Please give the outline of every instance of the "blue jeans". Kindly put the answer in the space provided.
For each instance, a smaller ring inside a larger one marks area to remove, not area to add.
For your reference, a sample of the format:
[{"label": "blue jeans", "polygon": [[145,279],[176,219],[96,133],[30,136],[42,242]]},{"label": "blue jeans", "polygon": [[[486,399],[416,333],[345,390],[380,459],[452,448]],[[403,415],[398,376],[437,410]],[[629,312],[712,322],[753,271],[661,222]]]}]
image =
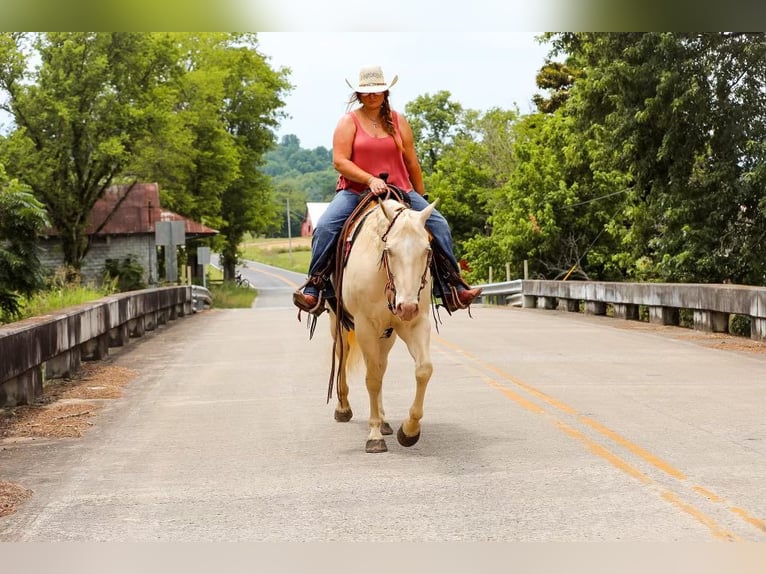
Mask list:
[{"label": "blue jeans", "polygon": [[[359,203],[361,196],[351,191],[345,190],[339,190],[336,194],[315,226],[312,241],[312,257],[309,269],[310,276],[321,272],[326,265],[336,249],[336,243],[345,222]],[[435,242],[449,258],[455,269],[459,267],[453,252],[451,232],[447,221],[438,211],[434,210],[426,222],[426,226],[432,235]],[[412,209],[420,211],[428,207],[428,201],[418,193],[413,190],[408,192],[412,205]],[[308,285],[303,292],[317,296],[317,289],[312,285]]]}]

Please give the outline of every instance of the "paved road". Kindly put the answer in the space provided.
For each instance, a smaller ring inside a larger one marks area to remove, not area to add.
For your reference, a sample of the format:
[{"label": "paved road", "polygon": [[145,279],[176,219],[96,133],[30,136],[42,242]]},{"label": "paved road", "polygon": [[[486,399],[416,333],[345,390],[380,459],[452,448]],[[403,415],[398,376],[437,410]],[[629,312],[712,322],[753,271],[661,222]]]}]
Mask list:
[{"label": "paved road", "polygon": [[[333,422],[333,404],[324,404],[330,363],[327,318],[323,317],[312,342],[290,303],[290,293],[303,278],[252,264],[245,270],[262,292],[252,310],[211,310],[178,321],[120,351],[112,360],[140,371],[123,398],[110,403],[85,438],[12,447],[0,452],[3,477],[34,489],[35,495],[15,514],[0,520],[0,541],[132,540],[315,540],[706,541],[729,540],[766,542],[766,355],[718,350],[686,330],[648,328],[602,317],[587,317],[550,311],[481,307],[449,317],[445,313],[433,342],[435,373],[427,393],[421,442],[407,450],[390,438],[388,454],[365,454],[367,396],[359,376],[352,384],[353,421],[344,424]],[[414,395],[411,362],[402,345],[395,345],[385,387],[386,410],[396,428]]]}]

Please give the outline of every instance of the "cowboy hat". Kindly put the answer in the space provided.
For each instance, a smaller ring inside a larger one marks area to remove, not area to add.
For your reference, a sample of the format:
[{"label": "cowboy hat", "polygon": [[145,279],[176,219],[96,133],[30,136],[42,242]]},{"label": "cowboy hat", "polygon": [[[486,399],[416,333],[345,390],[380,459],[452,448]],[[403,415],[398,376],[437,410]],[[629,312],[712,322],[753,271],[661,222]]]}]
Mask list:
[{"label": "cowboy hat", "polygon": [[357,85],[353,84],[346,79],[346,83],[356,92],[361,93],[369,93],[382,92],[386,91],[397,83],[399,75],[395,75],[390,83],[386,82],[383,72],[380,66],[367,66],[362,68],[359,73],[359,80]]}]

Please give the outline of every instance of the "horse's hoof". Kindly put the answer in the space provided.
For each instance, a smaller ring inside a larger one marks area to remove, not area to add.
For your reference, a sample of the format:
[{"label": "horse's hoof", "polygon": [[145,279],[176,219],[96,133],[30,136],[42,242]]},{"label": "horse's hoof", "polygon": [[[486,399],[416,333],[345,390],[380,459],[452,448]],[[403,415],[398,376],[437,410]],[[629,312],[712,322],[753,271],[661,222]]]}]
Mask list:
[{"label": "horse's hoof", "polygon": [[387,452],[387,447],[384,439],[369,439],[366,444],[366,449],[365,449],[367,453],[380,453]]},{"label": "horse's hoof", "polygon": [[353,415],[352,411],[350,409],[347,411],[340,411],[336,410],[334,413],[334,417],[337,422],[349,422]]},{"label": "horse's hoof", "polygon": [[397,439],[400,444],[405,447],[410,447],[417,443],[420,437],[420,431],[414,437],[409,437],[403,432],[403,427],[399,427],[397,434]]},{"label": "horse's hoof", "polygon": [[381,434],[386,435],[391,435],[393,434],[393,430],[389,423],[385,421],[381,423],[380,430]]}]

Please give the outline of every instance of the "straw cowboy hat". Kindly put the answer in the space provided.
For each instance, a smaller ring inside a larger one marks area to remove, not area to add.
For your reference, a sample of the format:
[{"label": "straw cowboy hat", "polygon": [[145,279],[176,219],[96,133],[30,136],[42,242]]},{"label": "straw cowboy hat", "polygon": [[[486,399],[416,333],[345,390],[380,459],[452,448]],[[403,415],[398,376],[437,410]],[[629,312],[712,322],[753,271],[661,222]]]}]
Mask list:
[{"label": "straw cowboy hat", "polygon": [[398,82],[398,75],[395,75],[390,83],[386,82],[383,72],[380,66],[368,66],[361,68],[359,74],[359,82],[355,85],[346,79],[346,83],[356,92],[361,93],[366,93],[383,92],[388,90]]}]

